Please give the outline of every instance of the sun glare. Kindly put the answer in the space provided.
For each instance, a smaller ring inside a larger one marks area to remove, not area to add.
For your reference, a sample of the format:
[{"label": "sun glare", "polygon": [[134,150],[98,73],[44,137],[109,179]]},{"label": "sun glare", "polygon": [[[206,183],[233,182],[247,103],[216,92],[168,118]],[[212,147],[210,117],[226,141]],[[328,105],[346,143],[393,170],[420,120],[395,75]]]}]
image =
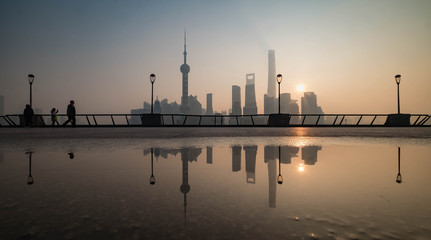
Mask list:
[{"label": "sun glare", "polygon": [[296,89],[298,90],[296,91],[303,92],[305,88],[304,85],[300,84],[299,84]]},{"label": "sun glare", "polygon": [[299,164],[298,171],[303,172],[304,170],[304,164]]}]

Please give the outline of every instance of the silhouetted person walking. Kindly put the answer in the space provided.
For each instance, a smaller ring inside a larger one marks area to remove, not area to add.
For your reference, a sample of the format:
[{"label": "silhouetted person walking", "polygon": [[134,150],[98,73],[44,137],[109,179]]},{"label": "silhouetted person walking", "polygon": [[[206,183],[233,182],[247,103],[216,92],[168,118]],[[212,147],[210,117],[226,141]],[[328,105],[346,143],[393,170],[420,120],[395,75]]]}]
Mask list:
[{"label": "silhouetted person walking", "polygon": [[71,99],[70,103],[67,108],[67,113],[68,119],[64,124],[63,122],[63,126],[64,126],[70,122],[71,122],[72,126],[76,126],[76,121],[75,117],[76,115],[76,111],[74,105],[74,101],[72,100]]},{"label": "silhouetted person walking", "polygon": [[56,125],[55,124],[56,122],[58,126],[59,124],[57,116],[58,110],[59,109],[53,108],[52,108],[51,112],[51,116],[52,126]]},{"label": "silhouetted person walking", "polygon": [[33,120],[34,112],[30,105],[28,104],[27,103],[23,113],[25,122],[25,126],[31,126],[33,124]]}]

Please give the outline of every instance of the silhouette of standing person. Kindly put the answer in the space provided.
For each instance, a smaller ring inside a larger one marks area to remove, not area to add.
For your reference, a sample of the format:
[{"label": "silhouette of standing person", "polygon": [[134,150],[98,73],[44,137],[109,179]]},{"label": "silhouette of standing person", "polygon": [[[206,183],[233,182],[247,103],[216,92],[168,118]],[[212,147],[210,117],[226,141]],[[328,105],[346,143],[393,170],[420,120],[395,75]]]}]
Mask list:
[{"label": "silhouette of standing person", "polygon": [[56,125],[55,124],[56,122],[58,126],[59,124],[57,116],[58,110],[59,109],[53,108],[52,108],[51,112],[51,116],[52,126]]},{"label": "silhouette of standing person", "polygon": [[67,113],[68,119],[64,124],[63,122],[63,126],[64,126],[70,122],[71,122],[72,126],[76,126],[76,121],[75,117],[76,115],[76,111],[74,105],[75,102],[72,100],[71,99],[70,103],[67,108]]},{"label": "silhouette of standing person", "polygon": [[31,126],[33,122],[34,111],[33,110],[29,104],[26,104],[26,106],[23,113],[24,114],[25,126]]}]

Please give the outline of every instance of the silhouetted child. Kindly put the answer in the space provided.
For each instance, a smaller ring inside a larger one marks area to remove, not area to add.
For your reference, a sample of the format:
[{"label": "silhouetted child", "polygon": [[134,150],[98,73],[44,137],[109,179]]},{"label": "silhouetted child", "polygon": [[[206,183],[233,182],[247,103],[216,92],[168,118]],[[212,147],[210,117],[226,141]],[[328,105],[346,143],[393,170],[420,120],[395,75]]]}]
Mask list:
[{"label": "silhouetted child", "polygon": [[52,108],[51,112],[51,116],[52,126],[56,125],[55,124],[55,122],[58,126],[59,124],[57,116],[58,110],[59,109],[53,108]]}]

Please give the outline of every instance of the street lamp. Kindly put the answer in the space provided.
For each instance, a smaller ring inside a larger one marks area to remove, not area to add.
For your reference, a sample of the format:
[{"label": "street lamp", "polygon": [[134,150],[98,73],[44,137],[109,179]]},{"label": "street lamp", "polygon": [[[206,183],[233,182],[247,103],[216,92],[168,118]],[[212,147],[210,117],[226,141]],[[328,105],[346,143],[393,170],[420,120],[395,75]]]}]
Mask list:
[{"label": "street lamp", "polygon": [[[281,175],[281,148],[279,145],[279,174],[277,178],[277,180],[278,184],[282,184],[283,182],[283,177]],[[280,73],[279,75],[281,76]]]},{"label": "street lamp", "polygon": [[280,115],[280,85],[282,81],[282,76],[283,75],[279,74],[277,76],[278,90],[279,90],[278,103],[279,101],[278,108],[278,112]]},{"label": "street lamp", "polygon": [[32,85],[34,81],[34,77],[36,77],[32,74],[28,74],[28,81],[30,85],[30,107],[32,107]]},{"label": "street lamp", "polygon": [[150,184],[153,185],[154,185],[156,181],[155,182],[155,178],[153,174],[153,148],[151,148],[151,171]]},{"label": "street lamp", "polygon": [[399,86],[401,78],[401,75],[397,75],[396,74],[395,79],[397,86],[397,92],[398,108],[398,114],[400,114],[400,103],[399,90]]},{"label": "street lamp", "polygon": [[152,85],[151,101],[151,114],[153,114],[153,89],[154,83],[156,79],[156,75],[155,74],[151,74],[150,77],[150,81]]}]

